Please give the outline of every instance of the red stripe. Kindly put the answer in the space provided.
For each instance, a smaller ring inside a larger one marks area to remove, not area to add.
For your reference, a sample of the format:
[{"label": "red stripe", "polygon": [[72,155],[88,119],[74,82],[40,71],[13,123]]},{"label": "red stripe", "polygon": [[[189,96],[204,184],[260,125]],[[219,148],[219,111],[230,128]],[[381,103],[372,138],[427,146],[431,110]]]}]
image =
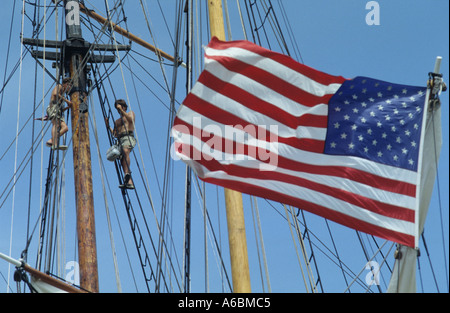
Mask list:
[{"label": "red stripe", "polygon": [[[268,151],[254,148],[244,144],[231,143],[217,134],[213,134],[200,129],[196,129],[188,123],[176,117],[174,123],[174,129],[180,132],[195,136],[206,144],[211,146],[212,142],[208,142],[213,135],[215,136],[215,142],[220,142],[220,146],[210,147],[223,152],[236,154],[238,151],[242,154],[252,157],[262,162],[268,163],[269,160],[277,159],[277,166],[284,169],[316,175],[325,175],[347,179],[372,187],[382,190],[412,197],[415,197],[416,188],[415,185],[400,181],[387,178],[349,167],[341,166],[327,166],[315,165],[301,162],[301,153],[296,160],[289,159],[281,155],[271,155]],[[233,151],[225,151],[225,147],[233,147]],[[192,152],[188,157],[194,160]],[[270,141],[270,137],[266,137],[265,141]]]},{"label": "red stripe", "polygon": [[[183,104],[198,113],[220,124],[231,126],[241,125],[242,127],[251,126],[257,128],[260,126],[249,122],[227,111],[217,107],[191,93],[186,98]],[[281,137],[276,134],[271,134],[268,129],[265,134],[267,139],[276,137],[278,142],[306,151],[318,153],[322,153],[324,149],[324,141],[311,139],[298,138],[294,136],[290,137]]]},{"label": "red stripe", "polygon": [[[260,171],[259,169],[247,168],[232,164],[222,164],[213,159],[208,161],[202,158],[196,161],[211,172],[217,172],[222,171],[229,175],[244,179],[251,179],[270,180],[282,182],[316,191],[332,197],[381,215],[392,218],[410,222],[414,222],[415,218],[415,213],[413,210],[385,203],[337,188],[324,185],[305,179],[282,173],[275,171]],[[184,153],[186,149],[182,148],[180,153]],[[200,154],[199,150],[192,152]],[[192,150],[197,150],[193,146]]]},{"label": "red stripe", "polygon": [[231,99],[252,110],[268,116],[282,124],[284,124],[291,128],[295,129],[300,125],[305,127],[309,126],[327,128],[327,116],[319,115],[307,114],[297,117],[290,114],[276,106],[259,98],[252,94],[228,82],[223,81],[207,71],[204,71],[198,81],[209,88]]},{"label": "red stripe", "polygon": [[321,205],[290,196],[261,187],[256,187],[242,182],[216,179],[212,178],[200,178],[204,181],[241,192],[268,199],[296,207],[331,220],[347,227],[361,231],[395,242],[414,248],[415,246],[415,240],[413,236],[374,225],[360,220],[345,214],[331,210]]},{"label": "red stripe", "polygon": [[326,105],[334,94],[327,94],[323,96],[317,96],[310,93],[266,71],[230,57],[218,56],[210,56],[206,55],[205,58],[212,59],[217,61],[230,71],[238,73],[247,77],[284,96],[289,99],[305,106],[312,107],[318,104],[326,103]]},{"label": "red stripe", "polygon": [[334,76],[314,69],[303,64],[299,63],[290,57],[285,55],[274,52],[261,47],[247,41],[239,41],[225,42],[221,41],[214,37],[208,46],[214,49],[221,50],[236,47],[242,48],[260,55],[264,57],[270,58],[277,62],[286,66],[300,73],[321,84],[325,85],[329,85],[335,83],[341,84],[347,80],[341,76]]}]

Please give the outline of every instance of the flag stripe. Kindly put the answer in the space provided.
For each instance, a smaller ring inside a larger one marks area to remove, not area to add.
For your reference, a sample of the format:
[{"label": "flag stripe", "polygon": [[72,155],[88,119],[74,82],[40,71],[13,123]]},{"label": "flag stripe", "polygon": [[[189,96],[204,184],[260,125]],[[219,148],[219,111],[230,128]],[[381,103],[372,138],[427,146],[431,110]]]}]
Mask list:
[{"label": "flag stripe", "polygon": [[[250,125],[254,127],[259,127],[255,124],[249,123],[245,120],[215,106],[197,97],[192,92],[185,101],[184,105],[192,110],[201,114],[220,124],[227,125],[241,125],[244,127]],[[324,146],[324,141],[320,140],[305,138],[297,138],[294,133],[289,137],[281,137],[282,130],[278,137],[278,141],[296,148],[307,151],[320,153],[323,152]],[[268,130],[266,133],[268,139],[271,136]]]},{"label": "flag stripe", "polygon": [[[324,168],[326,172],[330,172],[334,168],[343,168],[345,173],[351,173],[355,172],[360,173],[351,178],[355,180],[360,180],[369,184],[374,180],[379,180],[382,185],[392,189],[393,191],[407,195],[415,196],[415,191],[416,175],[410,171],[395,167],[381,165],[359,158],[312,153],[301,151],[301,161],[313,167]],[[218,124],[214,124],[214,121],[196,112],[192,111],[188,107],[183,107],[183,114],[178,115],[175,120],[174,129],[176,129],[180,124],[184,124],[186,132],[194,133],[196,135],[203,134],[203,140],[209,139],[213,134],[208,133],[212,130],[208,127],[214,125],[220,135],[227,135],[226,125]],[[277,147],[282,155],[288,159],[298,161],[299,150],[280,143]],[[257,132],[256,138],[270,142],[273,137],[266,135],[265,130],[261,132]],[[196,119],[201,122],[200,125],[196,125]],[[234,140],[233,137],[226,137],[230,140]],[[371,175],[379,178],[375,179]],[[400,187],[395,190],[395,186]]]},{"label": "flag stripe", "polygon": [[204,72],[199,79],[198,82],[220,94],[227,97],[252,110],[270,117],[287,126],[295,129],[300,125],[305,127],[309,126],[326,128],[328,119],[327,120],[326,110],[323,115],[309,114],[306,112],[299,116],[295,116],[268,102],[263,100],[252,94],[234,85],[220,79],[208,72]]},{"label": "flag stripe", "polygon": [[[332,176],[359,183],[374,188],[409,197],[415,197],[416,188],[414,184],[377,175],[368,172],[345,166],[317,165],[312,162],[303,162],[291,159],[284,155],[272,152],[272,155],[266,156],[269,152],[265,148],[262,153],[255,145],[252,147],[243,143],[236,143],[231,139],[225,138],[216,133],[210,133],[206,130],[196,129],[192,125],[176,116],[174,130],[189,135],[193,134],[198,139],[203,142],[204,147],[199,147],[203,154],[204,149],[213,149],[230,154],[237,154],[237,149],[243,154],[251,157],[261,162],[267,162],[271,159],[277,159],[277,167],[293,171],[315,175],[326,176]],[[185,143],[193,144],[193,138],[189,138],[185,137]],[[270,143],[269,137],[261,139]],[[209,141],[214,135],[214,143]],[[227,147],[231,147],[232,151],[227,151]],[[192,158],[193,154],[184,154]],[[226,160],[227,158],[222,156],[221,159]],[[261,140],[258,135],[256,139]],[[187,151],[191,151],[188,146]],[[262,145],[266,148],[268,145]],[[175,134],[175,138],[179,137]],[[277,150],[281,150],[280,146]],[[263,160],[261,156],[265,157]]]},{"label": "flag stripe", "polygon": [[[293,137],[314,139],[324,141],[326,136],[326,127],[320,127],[323,122],[319,116],[309,119],[309,114],[301,118],[297,118],[287,114],[283,114],[282,118],[276,115],[277,110],[263,109],[264,106],[257,102],[253,105],[249,104],[244,105],[246,97],[239,98],[239,89],[234,94],[230,94],[234,99],[214,91],[214,90],[199,83],[195,91],[194,89],[186,100],[186,105],[189,109],[195,107],[195,111],[203,114],[218,122],[224,117],[223,112],[229,113],[229,121],[237,120],[239,116],[239,125],[248,124],[254,124],[270,126],[277,126],[277,132],[280,137]],[[195,106],[198,99],[189,99],[191,95],[202,99],[204,105],[200,105]],[[295,125],[293,120],[306,120],[310,120],[305,125],[299,124]],[[286,125],[290,119],[291,125]],[[313,124],[313,122],[319,122],[319,124]],[[276,112],[271,115],[270,112]],[[282,120],[286,119],[287,123]],[[214,102],[211,102],[212,98]]]},{"label": "flag stripe", "polygon": [[[267,60],[267,62],[274,62],[276,66],[272,64],[269,71],[273,73],[276,69],[281,69],[277,72],[285,72],[287,67],[303,75],[305,80],[308,79],[323,85],[330,85],[336,83],[342,84],[346,79],[341,76],[335,76],[322,72],[316,70],[303,64],[299,63],[287,56],[270,51],[246,41],[223,42],[214,40],[212,42],[209,46],[208,52],[214,50],[222,50],[229,49],[231,52],[234,49],[241,49],[245,52],[252,52],[260,56],[262,60]],[[238,58],[240,54],[236,53],[233,53],[233,57]],[[285,67],[280,67],[279,65],[283,65]]]},{"label": "flag stripe", "polygon": [[[209,61],[207,64],[207,69],[202,74],[199,79],[208,72],[221,80],[229,83],[257,97],[258,98],[295,116],[299,116],[305,113],[315,111],[319,112],[315,114],[327,115],[327,110],[323,106],[313,107],[306,102],[304,98],[298,97],[297,99],[293,100],[280,93],[276,92],[272,89],[270,84],[267,86],[253,79],[239,73],[229,70],[217,61]],[[339,89],[342,84],[330,84],[332,85],[322,87],[327,91],[319,90],[316,88],[310,88],[308,92],[313,96],[323,97],[324,95],[331,96]],[[316,102],[319,97],[315,97]],[[317,111],[317,107],[322,110]],[[326,105],[327,101],[322,103]]]},{"label": "flag stripe", "polygon": [[365,208],[370,211],[384,216],[412,222],[414,222],[415,212],[412,210],[378,201],[353,193],[347,191],[341,188],[332,187],[309,180],[282,173],[278,171],[261,171],[258,169],[241,166],[233,164],[222,164],[214,159],[207,161],[203,158],[197,161],[210,172],[224,172],[231,176],[238,178],[263,180],[268,180],[286,183],[294,186],[301,187],[310,191],[314,191],[330,197],[330,204],[333,204],[335,199],[344,201],[349,204],[362,208]]},{"label": "flag stripe", "polygon": [[[321,216],[346,226],[369,233],[410,246],[414,245],[414,237],[413,232],[414,224],[396,219],[390,219],[372,212],[368,212],[370,221],[365,220],[364,217],[368,213],[363,209],[355,207],[344,201],[333,201],[334,205],[330,206],[326,198],[323,194],[313,192],[309,190],[305,192],[299,191],[298,188],[292,188],[292,185],[286,185],[285,188],[276,189],[272,188],[273,184],[265,180],[255,180],[249,179],[243,180],[221,172],[211,172],[198,163],[187,160],[186,163],[192,166],[203,180],[226,188],[230,188],[238,191],[294,206]],[[285,183],[281,182],[276,185],[283,187]],[[325,203],[329,206],[321,205]]]},{"label": "flag stripe", "polygon": [[318,96],[310,93],[291,84],[270,73],[248,64],[239,61],[239,60],[226,57],[209,56],[205,57],[214,60],[218,62],[227,69],[232,72],[238,73],[247,77],[271,89],[279,94],[300,104],[311,107],[323,103],[328,103],[333,94],[326,94],[322,96]]},{"label": "flag stripe", "polygon": [[268,198],[275,201],[299,207],[307,211],[318,215],[348,227],[359,230],[363,230],[364,232],[409,246],[414,246],[414,235],[404,233],[401,231],[395,231],[388,228],[378,226],[340,212],[332,211],[325,207],[315,202],[310,202],[297,197],[287,195],[284,193],[271,190],[273,189],[261,187],[249,189],[246,183],[239,181],[232,181],[224,179],[202,178],[205,182],[212,183],[223,187],[232,189],[264,198]]}]

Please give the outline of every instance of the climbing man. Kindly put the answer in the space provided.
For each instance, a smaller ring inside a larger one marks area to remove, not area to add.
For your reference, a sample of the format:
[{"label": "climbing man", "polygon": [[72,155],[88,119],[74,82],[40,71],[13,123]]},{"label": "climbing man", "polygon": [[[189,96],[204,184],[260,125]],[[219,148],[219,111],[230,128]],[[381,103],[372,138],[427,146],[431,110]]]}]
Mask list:
[{"label": "climbing man", "polygon": [[[45,144],[55,150],[59,147],[59,149],[63,150],[67,149],[67,146],[61,145],[58,146],[59,137],[63,135],[68,131],[68,127],[63,116],[63,112],[70,108],[72,106],[72,102],[65,98],[64,95],[68,93],[72,87],[70,78],[64,78],[62,84],[57,84],[53,90],[51,94],[50,102],[46,110],[48,119],[52,121],[51,139],[49,139]],[[65,101],[68,105],[65,109],[63,104]]]},{"label": "climbing man", "polygon": [[126,103],[124,99],[119,99],[115,101],[115,107],[121,117],[115,121],[114,126],[114,130],[109,127],[109,123],[107,119],[106,121],[107,125],[115,137],[118,138],[121,149],[122,154],[121,159],[121,164],[124,174],[124,180],[123,185],[118,186],[121,188],[131,189],[135,189],[133,181],[131,177],[130,162],[130,154],[132,150],[136,144],[136,140],[134,136],[135,122],[135,113],[132,111],[127,112],[128,105]]}]

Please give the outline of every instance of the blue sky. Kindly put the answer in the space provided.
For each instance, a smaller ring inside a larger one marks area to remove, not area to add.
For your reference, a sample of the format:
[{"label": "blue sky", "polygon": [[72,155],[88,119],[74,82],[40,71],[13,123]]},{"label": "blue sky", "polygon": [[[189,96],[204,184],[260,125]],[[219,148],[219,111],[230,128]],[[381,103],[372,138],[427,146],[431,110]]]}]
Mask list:
[{"label": "blue sky", "polygon": [[[436,56],[443,56],[441,70],[447,82],[449,75],[449,2],[442,0],[405,2],[400,0],[378,0],[380,25],[367,25],[366,16],[372,12],[365,7],[369,1],[353,0],[334,1],[330,0],[310,1],[282,0],[303,62],[307,65],[330,74],[347,77],[365,76],[400,84],[423,86],[434,66]],[[141,147],[134,152],[142,170],[148,173],[151,189],[149,195],[137,184],[137,189],[150,225],[151,230],[157,245],[156,226],[148,198],[152,198],[158,217],[161,207],[161,188],[164,178],[164,169],[169,97],[162,89],[166,86],[159,64],[137,56],[140,63],[155,78],[149,78],[135,62],[130,61],[137,76],[131,76],[125,66],[117,68],[111,76],[113,87],[107,86],[108,97],[116,96],[129,99],[133,109],[145,116],[137,124]],[[17,164],[24,160],[31,141],[31,127],[26,122],[30,116],[36,90],[38,102],[51,85],[51,80],[39,66],[35,77],[35,62],[29,56],[23,61],[21,81],[18,69],[5,90],[0,116],[1,142],[0,155],[6,154],[1,161],[5,174],[0,178],[0,194],[12,178],[15,161],[15,142],[18,108],[20,94],[19,130],[26,124],[19,137]],[[8,197],[0,196],[0,252],[9,254],[11,233],[13,240],[12,256],[18,258],[25,245],[27,209],[31,202],[32,222],[36,221],[40,201],[41,167],[45,176],[49,150],[38,147],[35,154],[33,176],[27,166],[14,189]],[[289,229],[284,218],[284,209],[279,205],[258,201],[269,269],[272,292],[304,292],[304,287]],[[442,129],[443,143],[439,164],[439,183],[435,188],[425,228],[425,232],[440,291],[448,292],[444,262],[448,269],[449,148],[449,92],[442,93]],[[222,291],[221,273],[212,237],[208,235],[208,285],[205,284],[205,260],[202,205],[197,184],[193,191],[193,225],[191,255],[192,292]],[[112,212],[112,220],[119,260],[123,291],[136,292],[129,271],[126,253],[133,259],[137,258],[112,163],[105,161],[107,199]],[[96,223],[98,230],[97,239],[101,265],[100,285],[101,291],[116,292],[101,184],[100,180],[96,180]],[[326,292],[343,292],[342,275],[320,243],[329,243],[330,239],[326,231],[327,226],[321,218],[307,214],[308,225],[317,236],[315,252],[319,260],[320,274]],[[173,181],[169,215],[172,220],[173,240],[180,268],[182,263],[184,166],[181,162],[175,162],[172,169]],[[207,205],[218,241],[223,249],[224,261],[229,270],[226,224],[222,191],[213,186],[206,186],[208,197]],[[331,224],[342,260],[356,272],[361,270],[365,263],[358,240],[353,231]],[[251,267],[252,287],[254,291],[267,291],[267,284],[262,289],[252,210],[252,201],[244,195],[245,214]],[[170,53],[174,50],[156,1],[147,1],[151,19],[151,27],[158,47]],[[66,163],[67,224],[67,262],[75,258],[73,245],[75,238],[70,232],[73,227],[72,160],[69,152]],[[153,43],[139,5],[126,5],[129,30]],[[17,1],[7,73],[11,73],[20,53],[20,1]],[[424,251],[421,260],[424,291],[436,292]],[[231,13],[233,39],[244,39],[237,14],[235,1],[228,0]],[[8,1],[0,13],[0,22],[3,30],[10,30],[12,1]],[[168,27],[173,37],[174,0],[165,1],[160,6],[165,10]],[[91,149],[94,178],[99,179],[100,173],[94,135],[91,134]],[[7,266],[0,260],[0,292],[6,292]],[[6,65],[7,45],[3,44],[0,50],[0,72],[3,80]],[[185,70],[180,68],[177,101],[183,100]],[[104,126],[98,126],[101,154],[108,148]],[[104,10],[104,1],[86,1],[100,13]],[[134,271],[141,292],[145,291],[138,266]],[[96,94],[94,99],[97,124],[102,121]],[[166,66],[164,72],[171,87],[172,67]],[[55,29],[48,26],[46,38],[55,39]],[[8,43],[10,32],[5,31],[0,34],[2,42]],[[25,36],[30,36],[30,21],[25,18]],[[37,192],[28,200],[30,181]],[[122,243],[121,231],[128,245],[125,253]],[[442,250],[442,235],[445,239],[446,257]],[[277,16],[283,25],[282,14],[277,10]],[[278,46],[272,42],[271,49],[279,51]],[[27,15],[32,17],[32,8],[27,8]],[[52,74],[51,62],[45,63]],[[279,1],[271,0],[277,9]],[[444,233],[441,233],[441,213]],[[34,254],[29,261],[34,264]],[[264,39],[261,45],[268,47]],[[137,47],[141,53],[149,53]],[[131,200],[137,206],[137,198]],[[48,104],[48,95],[43,102]],[[139,173],[135,165],[134,173]]]}]

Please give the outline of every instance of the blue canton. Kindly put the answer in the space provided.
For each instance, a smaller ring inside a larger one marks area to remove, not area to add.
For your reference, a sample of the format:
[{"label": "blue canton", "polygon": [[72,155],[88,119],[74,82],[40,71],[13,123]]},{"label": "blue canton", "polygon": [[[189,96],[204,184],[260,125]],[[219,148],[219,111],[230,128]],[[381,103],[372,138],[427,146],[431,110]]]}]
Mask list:
[{"label": "blue canton", "polygon": [[389,83],[364,77],[357,77],[352,80],[346,81],[331,99],[329,103],[328,114],[328,126],[324,154],[356,156],[384,164],[411,170],[417,171],[420,139],[426,91],[426,87],[416,87]]}]

